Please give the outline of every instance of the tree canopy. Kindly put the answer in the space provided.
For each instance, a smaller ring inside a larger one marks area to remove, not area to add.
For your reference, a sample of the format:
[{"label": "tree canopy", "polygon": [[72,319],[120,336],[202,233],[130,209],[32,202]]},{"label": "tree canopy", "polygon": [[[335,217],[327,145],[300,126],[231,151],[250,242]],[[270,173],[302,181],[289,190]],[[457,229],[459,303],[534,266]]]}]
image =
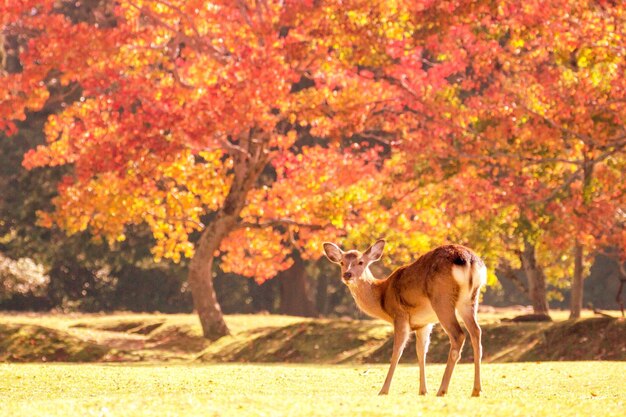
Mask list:
[{"label": "tree canopy", "polygon": [[[211,286],[213,257],[219,255],[222,269],[248,275],[260,282],[291,266],[294,247],[307,259],[321,257],[320,241],[344,238],[360,243],[383,235],[391,238],[391,256],[404,261],[438,242],[455,241],[479,248],[492,267],[511,261],[522,267],[538,253],[540,263],[556,262],[562,270],[580,269],[583,253],[614,244],[626,255],[624,219],[624,64],[625,7],[609,1],[539,0],[525,2],[400,0],[375,4],[358,1],[206,1],[152,0],[120,1],[25,1],[0,4],[0,24],[20,64],[0,77],[0,130],[15,133],[15,122],[52,103],[61,108],[48,117],[45,130],[48,143],[24,155],[25,167],[69,165],[73,168],[60,183],[54,211],[40,214],[41,225],[57,225],[71,233],[86,231],[112,242],[125,240],[129,224],[148,224],[155,242],[152,252],[156,259],[191,257],[189,281],[207,338],[226,333]],[[567,254],[575,248],[577,263]]]}]

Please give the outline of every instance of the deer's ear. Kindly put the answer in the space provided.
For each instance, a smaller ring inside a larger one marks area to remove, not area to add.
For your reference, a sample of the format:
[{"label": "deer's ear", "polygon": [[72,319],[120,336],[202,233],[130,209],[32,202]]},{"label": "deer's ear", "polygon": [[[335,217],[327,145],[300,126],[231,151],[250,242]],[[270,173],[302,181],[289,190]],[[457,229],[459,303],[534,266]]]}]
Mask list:
[{"label": "deer's ear", "polygon": [[326,256],[331,262],[336,263],[340,263],[343,258],[343,251],[336,245],[332,243],[326,242],[323,245],[324,251]]},{"label": "deer's ear", "polygon": [[367,256],[370,261],[379,261],[382,256],[385,244],[386,243],[384,239],[379,239],[381,240],[376,241],[371,247],[367,249],[364,255]]}]

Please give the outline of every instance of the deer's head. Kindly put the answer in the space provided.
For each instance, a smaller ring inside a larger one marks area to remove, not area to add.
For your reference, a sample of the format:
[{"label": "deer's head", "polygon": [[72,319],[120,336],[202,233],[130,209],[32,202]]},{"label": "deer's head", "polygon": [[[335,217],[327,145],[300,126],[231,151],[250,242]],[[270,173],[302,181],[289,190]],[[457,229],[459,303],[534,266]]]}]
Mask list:
[{"label": "deer's head", "polygon": [[325,255],[330,261],[341,266],[341,274],[343,282],[348,284],[354,280],[359,279],[368,268],[370,264],[379,260],[383,253],[385,241],[380,239],[362,253],[356,250],[342,251],[336,244],[327,242],[323,244]]}]

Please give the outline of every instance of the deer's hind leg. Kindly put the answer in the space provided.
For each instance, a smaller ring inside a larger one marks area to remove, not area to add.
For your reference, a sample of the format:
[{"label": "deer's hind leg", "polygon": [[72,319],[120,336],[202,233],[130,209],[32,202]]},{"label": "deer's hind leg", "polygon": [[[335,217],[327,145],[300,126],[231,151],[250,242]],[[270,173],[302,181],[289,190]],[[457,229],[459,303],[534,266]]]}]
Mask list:
[{"label": "deer's hind leg", "polygon": [[425,395],[427,391],[425,371],[426,354],[427,354],[430,341],[430,335],[432,330],[433,324],[429,324],[422,327],[416,328],[414,329],[416,337],[416,350],[419,367],[420,375],[419,395]]},{"label": "deer's hind leg", "polygon": [[473,349],[475,370],[473,391],[472,392],[472,396],[480,396],[481,389],[481,379],[480,372],[482,353],[482,346],[481,339],[482,331],[476,320],[476,313],[478,305],[476,294],[469,303],[459,307],[459,313],[469,333]]},{"label": "deer's hind leg", "polygon": [[442,381],[437,396],[444,396],[447,392],[451,377],[456,364],[459,360],[461,356],[461,352],[465,341],[465,335],[456,317],[455,310],[455,300],[448,298],[443,297],[432,300],[432,306],[444,330],[448,336],[451,344],[447,362]]}]

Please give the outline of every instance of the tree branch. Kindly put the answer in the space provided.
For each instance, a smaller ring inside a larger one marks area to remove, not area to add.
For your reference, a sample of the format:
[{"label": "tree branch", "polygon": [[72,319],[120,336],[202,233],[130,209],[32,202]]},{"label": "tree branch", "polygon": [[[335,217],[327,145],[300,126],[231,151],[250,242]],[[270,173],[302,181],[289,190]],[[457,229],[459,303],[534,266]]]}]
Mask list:
[{"label": "tree branch", "polygon": [[497,271],[498,272],[512,282],[517,288],[523,292],[523,294],[528,294],[528,289],[526,285],[519,279],[515,271],[507,260],[501,259],[498,266]]},{"label": "tree branch", "polygon": [[536,202],[536,204],[546,203],[551,201],[556,198],[559,193],[564,190],[572,184],[579,177],[581,172],[583,168],[581,167],[574,172],[566,181],[557,188],[547,197]]},{"label": "tree branch", "polygon": [[315,224],[303,223],[295,221],[290,219],[284,218],[278,219],[273,219],[262,222],[257,223],[249,222],[240,222],[238,226],[240,228],[255,228],[259,229],[264,228],[278,226],[294,226],[302,228],[306,228],[312,230],[322,230],[331,225],[329,224],[323,225]]},{"label": "tree branch", "polygon": [[228,53],[224,51],[220,51],[218,48],[203,40],[201,35],[195,31],[196,36],[190,36],[186,34],[178,28],[172,26],[163,20],[153,12],[145,7],[141,7],[129,0],[129,4],[134,8],[138,10],[145,16],[148,18],[156,25],[164,28],[177,35],[174,35],[184,41],[191,48],[201,53],[205,53],[213,57],[217,61],[221,63],[226,63],[227,61]]}]

